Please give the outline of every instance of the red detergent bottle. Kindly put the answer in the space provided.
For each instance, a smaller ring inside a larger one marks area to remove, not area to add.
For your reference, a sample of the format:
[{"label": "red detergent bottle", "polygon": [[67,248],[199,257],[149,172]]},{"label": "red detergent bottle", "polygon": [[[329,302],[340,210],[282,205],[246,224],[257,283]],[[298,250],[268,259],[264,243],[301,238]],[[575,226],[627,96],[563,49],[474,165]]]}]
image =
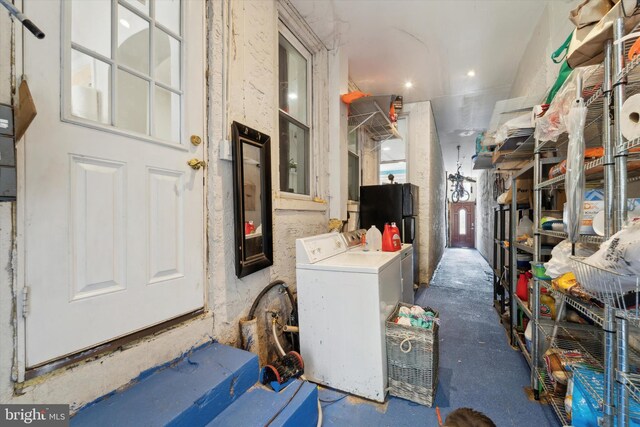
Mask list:
[{"label": "red detergent bottle", "polygon": [[391,252],[395,251],[393,244],[393,232],[389,223],[385,223],[385,225],[382,237],[382,248],[381,246],[382,251]]},{"label": "red detergent bottle", "polygon": [[393,251],[396,251],[401,250],[402,243],[400,235],[400,232],[395,222],[392,222],[390,227],[392,232],[392,239]]}]

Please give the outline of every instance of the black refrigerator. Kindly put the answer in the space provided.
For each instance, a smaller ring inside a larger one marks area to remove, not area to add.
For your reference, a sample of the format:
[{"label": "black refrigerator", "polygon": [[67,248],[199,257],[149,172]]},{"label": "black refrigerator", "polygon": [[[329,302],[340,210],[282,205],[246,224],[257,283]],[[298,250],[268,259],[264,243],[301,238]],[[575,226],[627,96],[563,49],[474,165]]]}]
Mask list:
[{"label": "black refrigerator", "polygon": [[418,246],[417,242],[418,236],[418,201],[419,187],[409,183],[404,184],[392,184],[365,186],[360,186],[360,228],[369,229],[373,224],[383,233],[385,223],[395,222],[400,230],[403,243],[409,243],[413,244],[414,266],[414,280],[419,281],[418,266]]}]

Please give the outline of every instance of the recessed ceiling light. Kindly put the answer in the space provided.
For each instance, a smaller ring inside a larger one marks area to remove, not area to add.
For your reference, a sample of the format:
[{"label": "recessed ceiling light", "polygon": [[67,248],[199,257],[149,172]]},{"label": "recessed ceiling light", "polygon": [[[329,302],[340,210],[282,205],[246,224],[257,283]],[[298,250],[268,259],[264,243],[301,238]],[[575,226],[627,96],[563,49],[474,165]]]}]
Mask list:
[{"label": "recessed ceiling light", "polygon": [[130,29],[130,25],[128,21],[124,19],[120,19],[119,21],[122,26],[128,29],[129,27]]},{"label": "recessed ceiling light", "polygon": [[474,134],[476,132],[472,130],[467,130],[459,133],[459,136],[464,137],[470,136]]},{"label": "recessed ceiling light", "polygon": [[407,81],[406,83],[405,81],[405,88],[411,88],[413,87],[413,83],[411,81]]},{"label": "recessed ceiling light", "polygon": [[288,98],[291,99],[298,99],[298,97],[297,93],[288,93]]},{"label": "recessed ceiling light", "polygon": [[474,70],[470,70],[467,72],[467,76],[472,77],[474,77],[476,74]]},{"label": "recessed ceiling light", "polygon": [[382,150],[384,151],[388,151],[392,149],[389,147],[383,147]]}]

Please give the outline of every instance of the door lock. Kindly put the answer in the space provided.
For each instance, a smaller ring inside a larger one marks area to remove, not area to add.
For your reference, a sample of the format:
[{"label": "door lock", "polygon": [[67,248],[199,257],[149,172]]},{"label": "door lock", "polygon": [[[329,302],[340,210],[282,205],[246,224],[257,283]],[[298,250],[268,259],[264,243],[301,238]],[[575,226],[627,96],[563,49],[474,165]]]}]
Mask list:
[{"label": "door lock", "polygon": [[191,141],[192,145],[196,146],[200,145],[202,141],[200,137],[196,135],[192,135],[190,138],[190,143]]},{"label": "door lock", "polygon": [[199,160],[196,158],[190,159],[187,163],[191,168],[195,170],[200,170],[198,169],[203,168],[206,166],[206,162],[203,160]]}]

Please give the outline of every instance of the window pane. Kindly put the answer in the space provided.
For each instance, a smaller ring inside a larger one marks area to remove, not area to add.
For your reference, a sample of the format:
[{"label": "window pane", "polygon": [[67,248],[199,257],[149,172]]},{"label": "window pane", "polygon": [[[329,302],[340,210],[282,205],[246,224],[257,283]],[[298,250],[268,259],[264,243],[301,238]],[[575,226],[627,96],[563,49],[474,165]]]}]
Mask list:
[{"label": "window pane", "polygon": [[155,35],[155,79],[158,81],[180,90],[180,42],[161,30],[156,28]]},{"label": "window pane", "polygon": [[149,115],[149,83],[124,71],[118,69],[117,78],[117,86],[116,97],[117,101],[116,108],[116,126],[120,128],[129,130],[145,134],[149,133],[148,119]]},{"label": "window pane", "polygon": [[75,116],[102,123],[110,124],[110,105],[109,101],[110,87],[110,65],[75,50],[72,50],[71,57],[71,114]]},{"label": "window pane", "polygon": [[132,6],[136,9],[142,12],[146,15],[148,16],[149,14],[149,4],[151,0],[120,0]]},{"label": "window pane", "polygon": [[117,58],[120,64],[125,65],[135,70],[145,74],[149,74],[149,23],[122,6],[118,6],[118,39]]},{"label": "window pane", "polygon": [[290,122],[281,114],[280,121],[280,190],[300,194],[310,194],[309,185],[309,138],[307,129],[302,128]]},{"label": "window pane", "polygon": [[180,130],[181,118],[180,97],[179,95],[156,86],[155,88],[154,109],[154,136],[166,140],[174,142],[180,142]]},{"label": "window pane", "polygon": [[156,0],[155,5],[155,20],[180,36],[180,0]]},{"label": "window pane", "polygon": [[380,164],[380,184],[384,184],[389,183],[389,174],[393,175],[393,182],[398,183],[406,183],[406,161],[401,161],[399,162],[389,162]]},{"label": "window pane", "polygon": [[464,208],[459,211],[459,235],[466,235],[467,233],[466,225],[467,217],[467,212]]},{"label": "window pane", "polygon": [[348,139],[348,150],[353,153],[358,154],[358,140],[357,131],[351,131],[351,127],[349,128]]},{"label": "window pane", "polygon": [[359,157],[350,152],[348,154],[348,199],[354,201],[359,201],[359,180],[360,170]]},{"label": "window pane", "polygon": [[280,109],[284,111],[304,124],[308,124],[307,109],[307,60],[280,34],[279,55],[279,103]]},{"label": "window pane", "polygon": [[71,7],[71,40],[76,43],[107,57],[111,57],[111,0],[73,0]]}]

